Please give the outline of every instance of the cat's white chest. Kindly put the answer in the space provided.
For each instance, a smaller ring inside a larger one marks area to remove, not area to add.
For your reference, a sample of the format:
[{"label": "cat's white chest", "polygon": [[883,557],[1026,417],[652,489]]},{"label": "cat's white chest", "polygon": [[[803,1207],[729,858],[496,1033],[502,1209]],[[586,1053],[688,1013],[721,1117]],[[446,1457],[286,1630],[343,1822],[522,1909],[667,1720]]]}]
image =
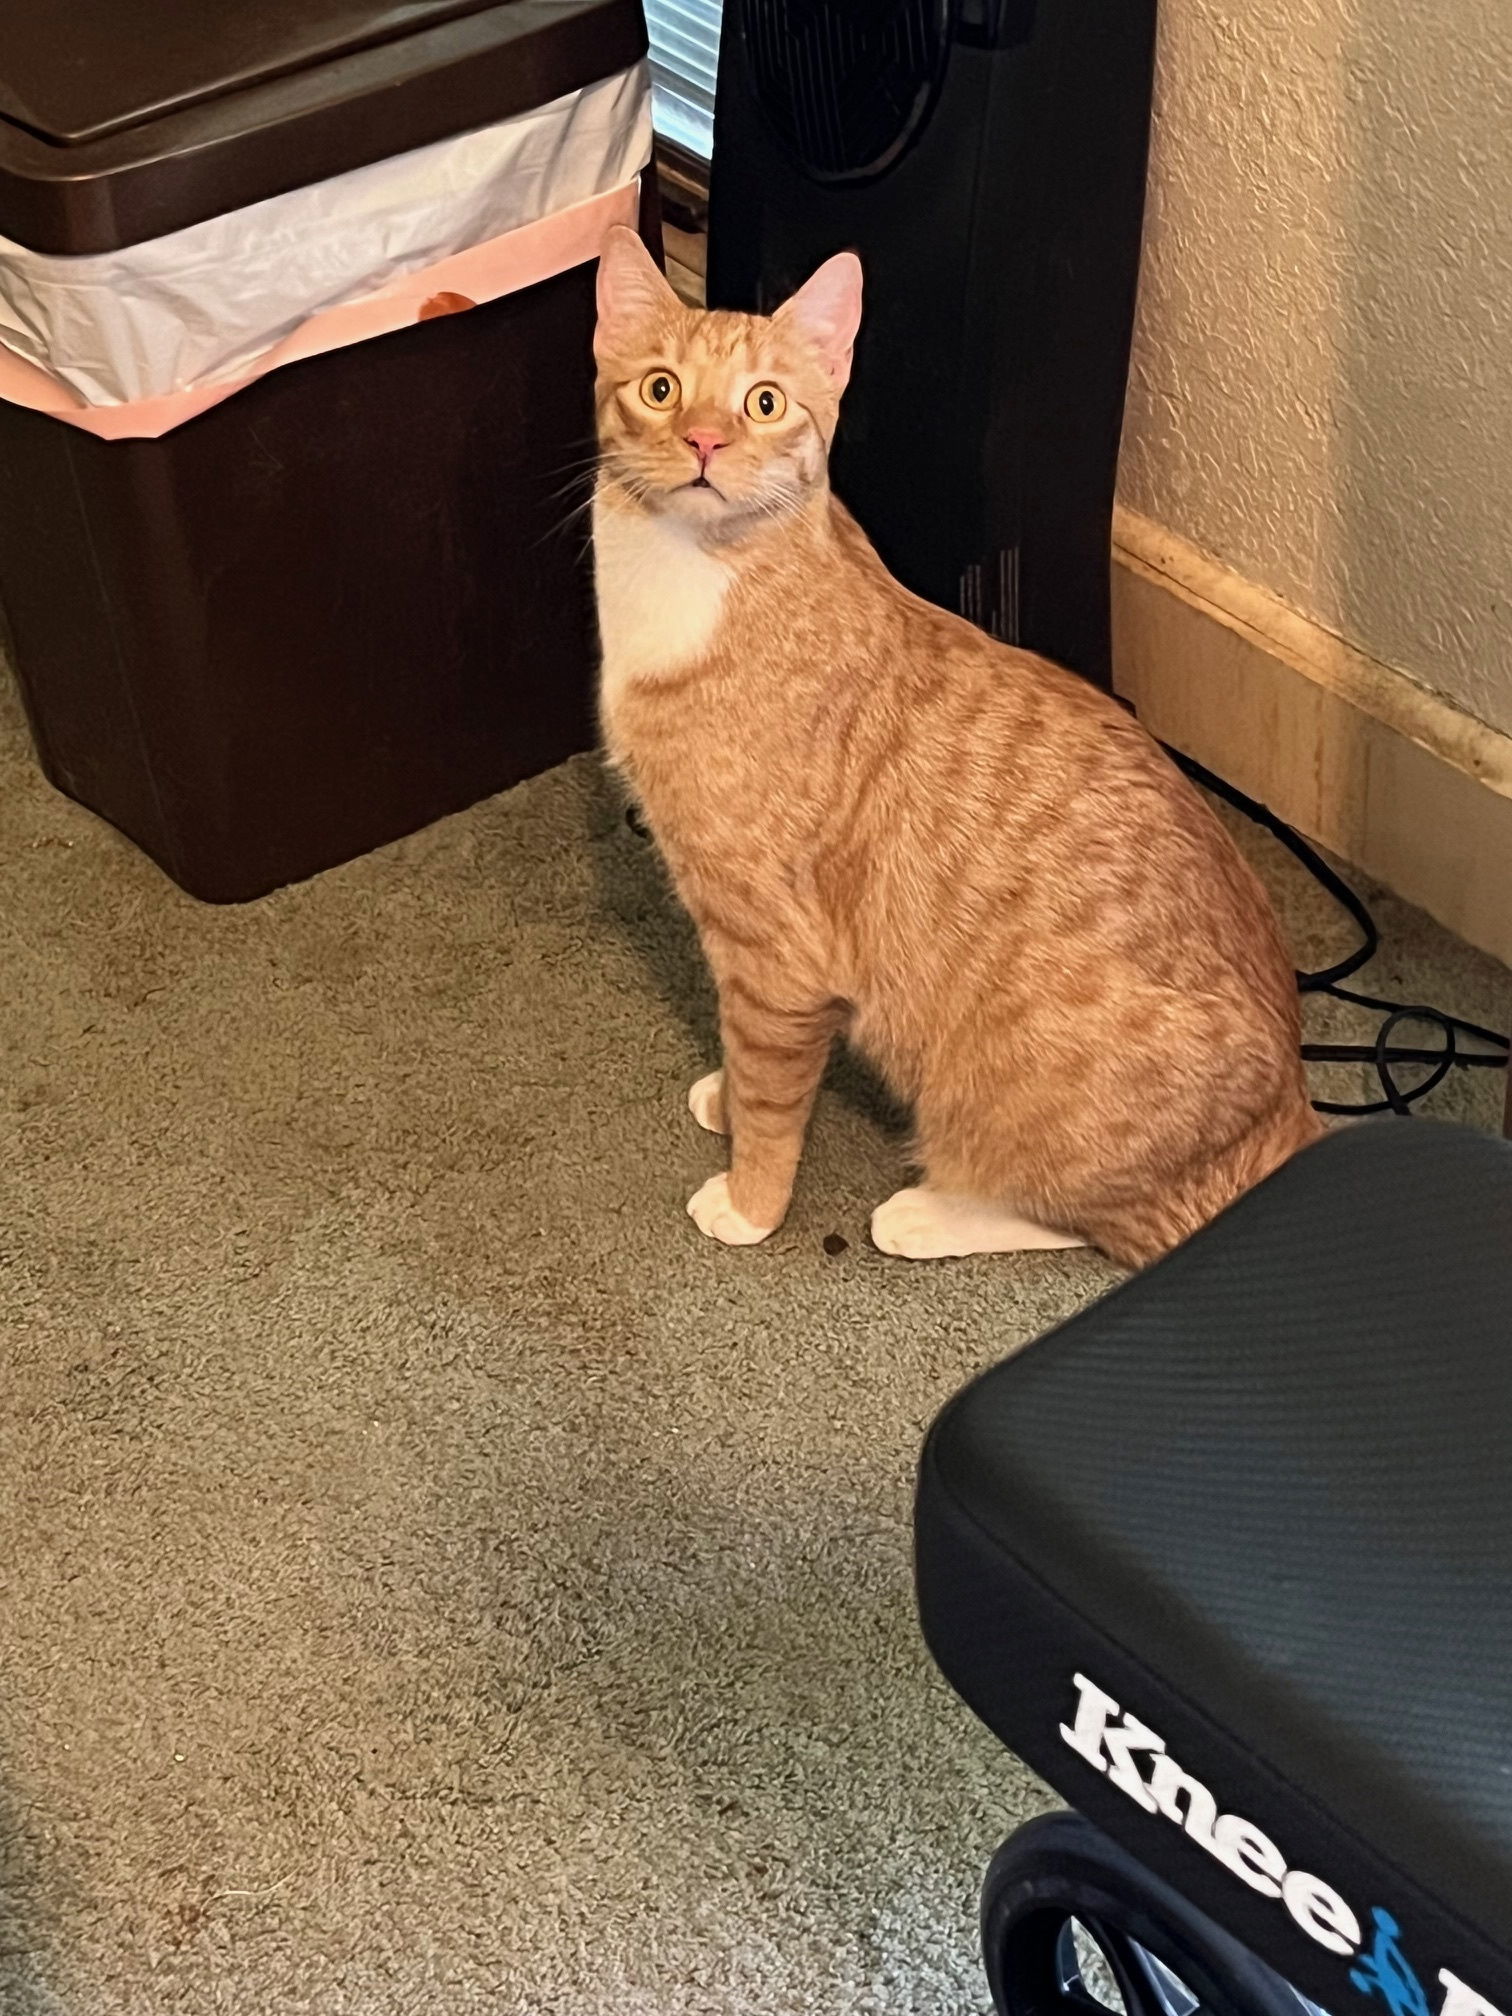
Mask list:
[{"label": "cat's white chest", "polygon": [[602,655],[601,698],[607,720],[620,693],[632,682],[674,672],[708,653],[716,636],[732,575],[728,563],[705,550],[692,530],[676,520],[607,507],[597,499],[594,508],[595,574]]}]

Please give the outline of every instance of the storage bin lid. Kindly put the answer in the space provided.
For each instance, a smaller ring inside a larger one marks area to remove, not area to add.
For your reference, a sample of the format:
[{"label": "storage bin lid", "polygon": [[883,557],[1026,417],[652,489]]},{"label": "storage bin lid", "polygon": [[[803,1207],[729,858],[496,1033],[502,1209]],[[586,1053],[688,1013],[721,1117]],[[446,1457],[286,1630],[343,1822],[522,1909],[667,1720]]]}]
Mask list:
[{"label": "storage bin lid", "polygon": [[113,250],[415,147],[526,111],[628,66],[646,52],[641,0],[256,0],[13,0],[0,13],[0,235],[44,252],[81,253]]}]

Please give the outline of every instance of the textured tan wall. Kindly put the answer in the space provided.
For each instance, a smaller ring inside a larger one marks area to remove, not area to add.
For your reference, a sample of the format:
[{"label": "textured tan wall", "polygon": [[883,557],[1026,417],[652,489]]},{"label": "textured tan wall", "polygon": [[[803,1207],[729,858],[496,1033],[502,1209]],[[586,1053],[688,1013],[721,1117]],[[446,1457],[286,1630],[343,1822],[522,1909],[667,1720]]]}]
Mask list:
[{"label": "textured tan wall", "polygon": [[1214,554],[1359,646],[1496,726],[1512,731],[1512,3],[1500,0],[1164,0],[1145,266],[1123,464],[1123,501]]}]

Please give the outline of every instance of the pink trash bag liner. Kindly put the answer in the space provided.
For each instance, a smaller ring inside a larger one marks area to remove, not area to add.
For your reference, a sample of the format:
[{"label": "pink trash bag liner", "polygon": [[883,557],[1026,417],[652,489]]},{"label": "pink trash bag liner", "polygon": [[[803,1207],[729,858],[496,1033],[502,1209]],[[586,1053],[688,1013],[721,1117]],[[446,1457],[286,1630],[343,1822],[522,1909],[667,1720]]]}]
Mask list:
[{"label": "pink trash bag liner", "polygon": [[644,63],[529,114],[275,198],[120,253],[79,258],[35,254],[0,238],[0,397],[110,439],[159,437],[282,366],[523,289],[597,257],[609,228],[637,221],[640,174],[651,157],[649,81]]}]

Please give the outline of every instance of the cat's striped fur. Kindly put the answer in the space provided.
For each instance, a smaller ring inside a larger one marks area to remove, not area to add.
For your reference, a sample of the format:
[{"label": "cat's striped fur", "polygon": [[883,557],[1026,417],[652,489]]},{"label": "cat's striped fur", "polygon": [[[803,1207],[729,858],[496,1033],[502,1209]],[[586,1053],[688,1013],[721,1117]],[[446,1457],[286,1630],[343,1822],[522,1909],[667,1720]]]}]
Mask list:
[{"label": "cat's striped fur", "polygon": [[[1198,794],[1118,704],[1055,666],[1003,645],[900,588],[827,486],[826,463],[859,315],[859,266],[835,259],[772,320],[691,311],[678,303],[631,232],[616,233],[601,265],[597,405],[602,457],[595,507],[606,748],[632,784],[699,934],[719,991],[725,1074],[694,1089],[695,1114],[732,1136],[731,1167],[689,1205],[703,1230],[734,1243],[760,1238],[783,1221],[816,1088],[835,1037],[848,1036],[913,1106],[925,1182],[879,1208],[873,1233],[885,1249],[920,1256],[1089,1241],[1125,1263],[1144,1263],[1179,1241],[1318,1133],[1299,1063],[1299,1009],[1290,961],[1264,891]],[[787,410],[775,423],[745,412],[748,392],[763,383],[780,388]],[[678,390],[670,411],[647,404],[647,373],[666,373]],[[931,424],[923,372],[919,411],[896,415],[898,428]]]}]

